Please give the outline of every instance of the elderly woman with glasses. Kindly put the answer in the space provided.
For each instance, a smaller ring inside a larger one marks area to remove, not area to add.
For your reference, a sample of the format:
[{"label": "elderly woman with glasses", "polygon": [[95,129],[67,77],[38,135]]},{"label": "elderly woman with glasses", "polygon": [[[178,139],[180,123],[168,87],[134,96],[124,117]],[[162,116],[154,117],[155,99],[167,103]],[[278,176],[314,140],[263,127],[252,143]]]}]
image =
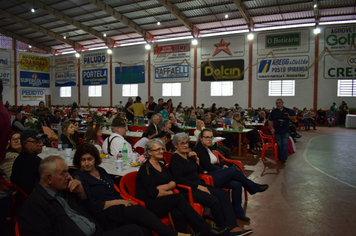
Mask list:
[{"label": "elderly woman with glasses", "polygon": [[229,235],[246,235],[252,233],[252,230],[244,230],[237,225],[236,218],[227,192],[217,187],[207,185],[199,178],[199,174],[202,170],[199,159],[196,153],[189,150],[189,138],[186,133],[179,133],[174,136],[172,141],[177,150],[175,152],[171,157],[170,170],[175,178],[177,183],[190,186],[192,190],[194,201],[210,208],[216,224],[219,227],[229,226],[230,231]]},{"label": "elderly woman with glasses", "polygon": [[250,194],[254,194],[257,192],[261,192],[265,191],[268,187],[268,185],[260,185],[246,178],[242,171],[239,170],[235,167],[228,167],[227,165],[223,165],[217,164],[217,158],[212,152],[210,148],[208,148],[212,146],[213,134],[212,129],[203,129],[199,135],[199,140],[197,144],[193,149],[199,157],[200,165],[207,173],[213,177],[214,186],[224,188],[232,189],[232,203],[234,211],[236,218],[246,222],[250,221],[250,218],[247,217],[241,205],[242,185]]},{"label": "elderly woman with glasses", "polygon": [[145,208],[139,205],[134,205],[132,201],[123,199],[120,194],[120,193],[115,190],[113,178],[100,166],[101,160],[99,153],[96,147],[90,143],[83,143],[78,148],[73,159],[73,164],[78,170],[73,175],[74,178],[80,180],[85,191],[92,202],[95,210],[101,220],[102,226],[107,230],[113,229],[123,225],[132,224],[136,224],[140,226],[145,235],[151,235],[151,231],[155,231],[158,235],[167,236],[183,236],[187,234],[178,233],[171,228],[165,225],[151,212]]},{"label": "elderly woman with glasses", "polygon": [[192,208],[182,195],[178,194],[173,194],[173,190],[176,186],[176,184],[173,177],[162,163],[164,149],[165,151],[164,145],[160,139],[153,139],[147,142],[144,155],[147,160],[140,168],[137,176],[136,185],[136,197],[145,202],[147,208],[159,217],[166,217],[170,211],[174,222],[175,229],[180,232],[186,232],[186,219],[187,219],[194,231],[203,235],[222,235],[227,232],[227,229],[222,229],[221,232],[211,228],[211,226]]}]

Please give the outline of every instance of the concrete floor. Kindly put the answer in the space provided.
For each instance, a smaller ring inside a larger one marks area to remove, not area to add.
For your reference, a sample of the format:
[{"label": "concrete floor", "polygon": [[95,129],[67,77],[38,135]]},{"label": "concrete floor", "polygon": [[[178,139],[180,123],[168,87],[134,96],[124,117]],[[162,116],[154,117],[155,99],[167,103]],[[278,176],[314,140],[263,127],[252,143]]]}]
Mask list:
[{"label": "concrete floor", "polygon": [[299,236],[303,235],[323,236],[327,235],[338,236],[356,235],[356,133],[356,129],[317,127],[316,131],[299,131],[302,136],[296,144],[297,152],[290,155],[285,165],[275,163],[273,159],[273,153],[267,152],[267,159],[262,162],[258,157],[250,157],[243,161],[247,174],[251,173],[249,178],[260,184],[269,184],[269,188],[266,192],[249,195],[249,199],[245,207],[247,216],[251,218],[249,225],[238,221],[239,225],[247,229],[253,229],[253,236]]}]

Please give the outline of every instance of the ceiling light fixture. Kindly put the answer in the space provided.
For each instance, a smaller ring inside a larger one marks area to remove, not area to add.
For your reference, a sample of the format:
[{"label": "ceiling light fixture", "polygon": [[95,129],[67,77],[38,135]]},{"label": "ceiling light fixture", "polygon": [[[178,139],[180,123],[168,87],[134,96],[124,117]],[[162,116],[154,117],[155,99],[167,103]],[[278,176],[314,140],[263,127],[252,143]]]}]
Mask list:
[{"label": "ceiling light fixture", "polygon": [[198,43],[197,39],[193,39],[191,42],[194,46],[198,44]]},{"label": "ceiling light fixture", "polygon": [[317,8],[317,4],[314,4],[314,8]]},{"label": "ceiling light fixture", "polygon": [[30,45],[27,46],[30,48],[32,48],[32,46]]},{"label": "ceiling light fixture", "polygon": [[112,54],[112,50],[110,49],[108,49],[107,52],[110,56]]},{"label": "ceiling light fixture", "polygon": [[228,19],[229,15],[228,17],[228,14],[225,14],[225,19]]},{"label": "ceiling light fixture", "polygon": [[145,47],[146,50],[150,50],[151,48],[152,47],[148,44],[146,44]]},{"label": "ceiling light fixture", "polygon": [[162,24],[158,21],[157,24],[158,25]]},{"label": "ceiling light fixture", "polygon": [[103,36],[106,37],[106,33],[104,33]]},{"label": "ceiling light fixture", "polygon": [[77,53],[74,55],[78,58],[81,56],[79,55],[81,54]]},{"label": "ceiling light fixture", "polygon": [[249,33],[247,37],[249,41],[250,40],[253,40],[254,36],[254,34],[253,33]]},{"label": "ceiling light fixture", "polygon": [[314,34],[319,34],[321,32],[320,27],[319,29],[318,27],[314,29]]},{"label": "ceiling light fixture", "polygon": [[64,34],[63,39],[66,39],[66,35],[65,36]]},{"label": "ceiling light fixture", "polygon": [[35,9],[33,8],[31,8],[31,12],[34,13],[35,13]]}]

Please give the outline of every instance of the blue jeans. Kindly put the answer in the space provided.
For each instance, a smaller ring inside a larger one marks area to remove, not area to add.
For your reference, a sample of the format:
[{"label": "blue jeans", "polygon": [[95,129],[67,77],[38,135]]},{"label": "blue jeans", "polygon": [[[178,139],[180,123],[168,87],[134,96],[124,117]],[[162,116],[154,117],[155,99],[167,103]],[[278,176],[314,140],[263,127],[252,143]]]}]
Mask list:
[{"label": "blue jeans", "polygon": [[136,124],[136,123],[136,119],[138,122],[137,123],[140,124],[145,124],[145,122],[143,117],[134,117],[134,124]]},{"label": "blue jeans", "polygon": [[214,186],[222,188],[232,189],[232,203],[234,211],[236,218],[239,218],[245,216],[244,210],[241,206],[242,198],[241,200],[242,190],[242,186],[251,194],[255,194],[259,187],[259,185],[250,180],[239,170],[235,167],[226,168],[207,172],[209,173],[207,174],[213,176]]},{"label": "blue jeans", "polygon": [[289,132],[285,132],[287,133],[281,134],[274,133],[278,148],[278,158],[280,161],[284,161],[287,160],[288,156],[288,142],[290,133]]}]

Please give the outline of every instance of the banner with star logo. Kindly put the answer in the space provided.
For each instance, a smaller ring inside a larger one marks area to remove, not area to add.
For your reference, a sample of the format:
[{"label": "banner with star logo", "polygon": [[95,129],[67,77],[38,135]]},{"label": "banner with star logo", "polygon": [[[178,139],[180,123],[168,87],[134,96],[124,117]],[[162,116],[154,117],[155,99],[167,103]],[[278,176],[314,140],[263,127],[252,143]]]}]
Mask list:
[{"label": "banner with star logo", "polygon": [[209,39],[202,39],[202,51],[201,58],[211,59],[212,58],[225,58],[240,57],[244,56],[245,52],[245,36],[241,35],[237,35],[239,36],[228,37],[224,37]]}]

